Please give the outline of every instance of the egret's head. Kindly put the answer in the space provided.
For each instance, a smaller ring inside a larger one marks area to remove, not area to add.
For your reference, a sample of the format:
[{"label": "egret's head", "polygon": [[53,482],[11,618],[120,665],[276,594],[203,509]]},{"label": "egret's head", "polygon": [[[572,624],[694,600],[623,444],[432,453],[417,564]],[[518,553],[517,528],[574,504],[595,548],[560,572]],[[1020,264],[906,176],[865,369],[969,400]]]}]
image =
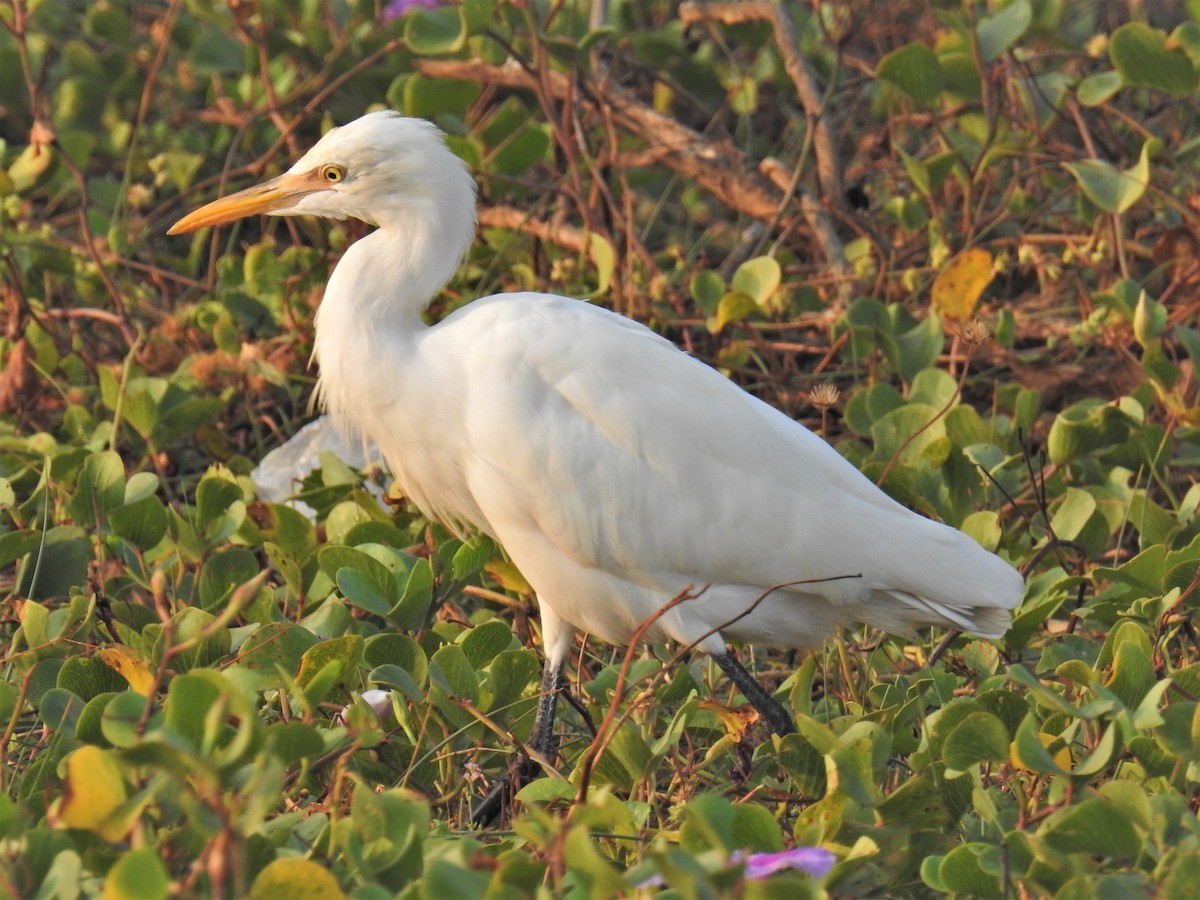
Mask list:
[{"label": "egret's head", "polygon": [[213,202],[190,213],[174,225],[167,233],[178,234],[256,214],[283,215],[314,215],[339,219],[354,217],[375,225],[439,221],[470,237],[474,224],[474,183],[464,163],[446,147],[442,133],[428,121],[403,117],[393,111],[372,112],[342,127],[332,129],[283,175]]}]

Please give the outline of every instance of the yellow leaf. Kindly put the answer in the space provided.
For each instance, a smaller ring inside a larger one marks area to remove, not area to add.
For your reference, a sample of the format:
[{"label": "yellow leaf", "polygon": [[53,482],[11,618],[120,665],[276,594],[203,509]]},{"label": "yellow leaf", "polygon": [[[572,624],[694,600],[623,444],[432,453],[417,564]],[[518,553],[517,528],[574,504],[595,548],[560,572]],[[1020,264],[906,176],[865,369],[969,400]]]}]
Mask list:
[{"label": "yellow leaf", "polygon": [[[1072,757],[1069,746],[1064,744],[1053,753],[1053,761],[1060,769],[1070,770],[1073,764]],[[1015,766],[1029,771],[1029,768],[1021,758],[1018,752],[1018,745],[1015,740],[1010,747],[1010,762]],[[1061,740],[1060,736],[1046,733],[1041,731],[1038,736],[1043,746],[1048,749],[1057,742]]]},{"label": "yellow leaf", "polygon": [[931,295],[933,307],[943,318],[960,323],[965,322],[973,313],[983,291],[993,278],[993,257],[990,252],[981,248],[970,248],[962,252],[940,271],[933,283]]},{"label": "yellow leaf", "polygon": [[66,757],[64,788],[58,811],[61,822],[65,827],[92,831],[108,841],[119,841],[128,829],[129,819],[114,815],[127,798],[127,790],[121,769],[111,753],[93,745],[85,745]]},{"label": "yellow leaf", "polygon": [[517,567],[508,561],[494,560],[484,565],[485,570],[503,589],[522,594],[532,593],[532,589]]},{"label": "yellow leaf", "polygon": [[721,721],[727,733],[739,742],[743,739],[747,730],[760,716],[750,704],[735,708],[728,707],[715,701],[705,699],[700,701],[699,708],[714,713]]},{"label": "yellow leaf", "polygon": [[131,689],[145,696],[149,696],[154,684],[154,675],[142,660],[127,646],[117,645],[100,649],[100,658],[107,666],[116,671],[127,681]]},{"label": "yellow leaf", "polygon": [[251,886],[249,897],[253,900],[271,900],[285,896],[291,900],[340,900],[345,896],[333,875],[317,863],[301,858],[295,857],[274,860],[261,870]]}]

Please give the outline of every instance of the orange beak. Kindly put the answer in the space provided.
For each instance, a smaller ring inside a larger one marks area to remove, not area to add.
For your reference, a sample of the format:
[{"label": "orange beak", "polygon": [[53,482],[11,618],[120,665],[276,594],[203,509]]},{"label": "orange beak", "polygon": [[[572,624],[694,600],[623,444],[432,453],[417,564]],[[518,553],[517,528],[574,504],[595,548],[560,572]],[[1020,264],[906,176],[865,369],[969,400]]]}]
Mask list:
[{"label": "orange beak", "polygon": [[224,197],[203,206],[186,215],[172,226],[167,233],[173,235],[191,232],[204,227],[223,224],[252,215],[268,213],[289,207],[305,195],[330,188],[328,184],[322,182],[315,170],[304,173],[287,173],[257,185]]}]

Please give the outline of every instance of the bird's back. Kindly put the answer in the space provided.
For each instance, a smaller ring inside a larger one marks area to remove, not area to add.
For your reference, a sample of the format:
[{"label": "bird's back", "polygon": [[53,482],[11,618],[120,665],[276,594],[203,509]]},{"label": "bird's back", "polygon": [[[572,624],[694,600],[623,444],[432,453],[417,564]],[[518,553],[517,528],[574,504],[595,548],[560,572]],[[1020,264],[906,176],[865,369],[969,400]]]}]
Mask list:
[{"label": "bird's back", "polygon": [[[692,621],[721,625],[731,607],[778,585],[809,579],[837,579],[781,591],[724,633],[793,646],[817,641],[835,621],[862,620],[897,632],[915,624],[940,624],[992,636],[1003,632],[1023,586],[1019,573],[959,531],[912,513],[886,496],[821,439],[639,324],[583,302],[549,295],[511,294],[477,300],[428,331],[419,344],[421,379],[455,393],[432,403],[454,404],[456,421],[438,430],[459,436],[439,464],[438,480],[459,472],[471,509],[436,511],[480,527],[501,541],[538,592],[567,622],[622,643],[641,620],[685,586],[709,586],[708,597],[688,607]],[[382,447],[416,483],[422,478],[404,463],[406,435],[396,435]],[[621,621],[586,621],[598,607],[622,607]],[[404,485],[419,498],[422,484]]]}]

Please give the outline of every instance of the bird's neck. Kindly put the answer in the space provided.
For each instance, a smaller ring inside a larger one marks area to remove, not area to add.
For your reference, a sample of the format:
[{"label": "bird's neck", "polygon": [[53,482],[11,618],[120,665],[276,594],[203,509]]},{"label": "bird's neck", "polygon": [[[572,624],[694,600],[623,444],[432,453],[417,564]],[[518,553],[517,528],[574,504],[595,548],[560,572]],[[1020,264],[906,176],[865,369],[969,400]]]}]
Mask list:
[{"label": "bird's neck", "polygon": [[474,236],[475,214],[473,184],[464,177],[409,198],[403,204],[378,206],[373,213],[380,227],[348,248],[329,280],[316,320],[314,358],[320,367],[319,398],[343,430],[352,430],[379,441],[375,407],[404,396],[413,386],[409,363],[416,357],[417,345],[428,329],[421,315],[443,285],[454,275]]},{"label": "bird's neck", "polygon": [[313,357],[319,366],[318,398],[343,431],[354,431],[375,438],[369,415],[372,397],[379,397],[383,386],[395,392],[404,380],[404,363],[412,354],[412,346],[427,329],[421,314],[451,273],[435,259],[427,235],[417,233],[412,240],[400,228],[384,226],[349,247],[330,278],[316,318]]}]

